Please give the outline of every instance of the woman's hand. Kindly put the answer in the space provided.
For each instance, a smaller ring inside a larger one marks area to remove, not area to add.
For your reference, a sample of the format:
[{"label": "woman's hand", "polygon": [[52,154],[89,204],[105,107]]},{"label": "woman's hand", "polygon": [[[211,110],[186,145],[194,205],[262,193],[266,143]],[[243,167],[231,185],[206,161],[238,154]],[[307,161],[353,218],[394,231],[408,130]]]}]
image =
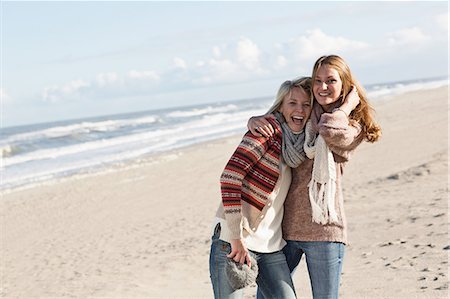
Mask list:
[{"label": "woman's hand", "polygon": [[344,102],[339,109],[342,110],[349,116],[352,111],[357,107],[360,102],[360,98],[358,94],[357,90],[355,86],[353,86],[351,91],[350,92],[346,97],[344,100]]},{"label": "woman's hand", "polygon": [[275,116],[271,115],[265,115],[261,116],[251,117],[248,122],[247,126],[251,133],[256,136],[259,137],[263,136],[267,138],[271,137],[274,133],[274,129],[270,123],[267,119],[271,119],[269,118],[275,119]]},{"label": "woman's hand", "polygon": [[232,239],[231,242],[231,253],[226,257],[231,258],[236,262],[240,262],[238,263],[243,264],[246,263],[250,268],[251,266],[251,262],[248,250],[244,244],[241,239]]}]

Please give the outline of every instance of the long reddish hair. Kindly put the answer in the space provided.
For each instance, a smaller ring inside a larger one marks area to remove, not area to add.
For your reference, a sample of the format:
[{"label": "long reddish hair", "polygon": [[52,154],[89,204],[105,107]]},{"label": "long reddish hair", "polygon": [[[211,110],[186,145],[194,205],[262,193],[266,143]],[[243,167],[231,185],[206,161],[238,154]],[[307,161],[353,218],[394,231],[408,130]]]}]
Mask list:
[{"label": "long reddish hair", "polygon": [[327,56],[322,56],[315,62],[312,75],[313,82],[316,77],[318,69],[323,65],[327,65],[337,71],[342,82],[342,92],[338,101],[343,102],[345,98],[350,92],[352,89],[352,85],[356,87],[358,94],[360,98],[360,102],[354,110],[350,113],[349,118],[355,120],[361,125],[365,140],[371,142],[377,141],[381,135],[381,127],[375,122],[373,114],[374,114],[374,110],[369,103],[366,92],[362,85],[353,76],[348,64],[340,57],[336,55],[329,55]]}]

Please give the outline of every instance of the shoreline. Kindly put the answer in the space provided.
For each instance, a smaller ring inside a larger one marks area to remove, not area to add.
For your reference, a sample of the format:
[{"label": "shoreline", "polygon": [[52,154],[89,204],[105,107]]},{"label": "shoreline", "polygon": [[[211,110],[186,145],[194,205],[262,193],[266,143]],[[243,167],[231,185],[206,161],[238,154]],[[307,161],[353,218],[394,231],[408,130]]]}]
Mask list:
[{"label": "shoreline", "polygon": [[[143,167],[150,165],[154,163],[159,163],[158,160],[164,160],[169,157],[182,155],[184,151],[189,151],[190,148],[197,148],[213,142],[220,142],[221,139],[239,138],[243,134],[238,133],[225,137],[220,137],[205,141],[188,145],[182,146],[162,152],[150,153],[141,156],[104,165],[91,166],[81,170],[75,171],[71,174],[51,175],[52,178],[40,180],[36,182],[28,182],[12,187],[0,188],[0,196],[42,186],[54,185],[62,182],[105,175],[116,172],[125,171],[130,168]],[[435,90],[448,89],[448,85],[446,86],[434,87],[430,89],[408,91],[399,95],[393,94],[385,95],[381,95],[372,101],[372,105],[378,106],[381,105],[385,105],[393,99],[400,97],[406,97],[417,92],[432,92]],[[245,132],[245,123],[243,126],[243,132]]]},{"label": "shoreline", "polygon": [[[209,240],[213,218],[220,201],[219,178],[224,166],[240,140],[241,134],[164,153],[152,163],[139,165],[104,174],[62,181],[2,195],[0,210],[2,233],[1,243],[0,296],[7,298],[51,297],[68,298],[139,298],[212,298],[212,291],[208,269]],[[340,294],[344,298],[446,298],[448,294],[448,193],[448,86],[433,90],[417,91],[372,103],[383,131],[382,139],[374,144],[363,143],[356,151],[345,169],[344,178],[345,209],[348,222],[349,244],[346,248]],[[309,280],[304,259],[293,276],[298,298],[311,298]],[[255,286],[246,289],[246,298],[253,298]]]},{"label": "shoreline", "polygon": [[220,143],[224,140],[232,140],[241,138],[242,134],[235,134],[233,135],[201,142],[173,149],[163,152],[155,153],[151,153],[135,158],[115,163],[110,165],[93,167],[80,172],[68,175],[58,176],[50,179],[32,183],[26,183],[16,187],[0,189],[0,196],[40,187],[45,186],[51,186],[69,181],[76,181],[110,174],[118,172],[121,172],[141,167],[146,167],[155,164],[174,159],[176,159],[181,156],[186,152],[194,151],[199,147],[213,144]]},{"label": "shoreline", "polygon": [[[216,143],[223,139],[233,139],[240,138],[243,134],[238,133],[227,137],[223,137],[188,145],[162,152],[152,153],[146,154],[142,156],[102,166],[98,166],[87,168],[73,174],[57,176],[49,179],[36,182],[25,183],[19,186],[0,189],[0,196],[35,188],[42,186],[49,186],[72,180],[76,181],[81,179],[107,175],[111,173],[124,171],[135,168],[148,166],[152,164],[179,156],[186,152],[211,143]],[[446,89],[448,89],[448,86],[442,86],[430,89],[410,91],[399,95],[389,95],[381,96],[371,103],[374,106],[381,106],[389,104],[393,99],[401,97],[406,97],[410,94],[414,94],[420,92],[426,93]],[[245,130],[245,123],[242,129]]]}]

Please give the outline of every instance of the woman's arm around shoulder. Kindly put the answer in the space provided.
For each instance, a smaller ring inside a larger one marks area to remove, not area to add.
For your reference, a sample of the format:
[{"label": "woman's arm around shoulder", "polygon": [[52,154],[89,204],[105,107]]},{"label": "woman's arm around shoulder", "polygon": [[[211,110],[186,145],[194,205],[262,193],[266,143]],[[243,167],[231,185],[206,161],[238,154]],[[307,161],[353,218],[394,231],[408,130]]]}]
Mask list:
[{"label": "woman's arm around shoulder", "polygon": [[275,121],[275,116],[272,114],[265,114],[267,115],[256,116],[252,117],[248,120],[247,127],[250,132],[255,136],[261,137],[262,136],[269,138],[270,137],[275,133],[275,129],[271,121]]},{"label": "woman's arm around shoulder", "polygon": [[323,113],[320,118],[319,125],[319,134],[323,137],[330,149],[340,155],[347,151],[353,151],[363,140],[362,128],[360,124],[348,117],[351,112],[359,103],[359,97],[355,89],[353,89],[339,108],[335,109],[330,113]]}]

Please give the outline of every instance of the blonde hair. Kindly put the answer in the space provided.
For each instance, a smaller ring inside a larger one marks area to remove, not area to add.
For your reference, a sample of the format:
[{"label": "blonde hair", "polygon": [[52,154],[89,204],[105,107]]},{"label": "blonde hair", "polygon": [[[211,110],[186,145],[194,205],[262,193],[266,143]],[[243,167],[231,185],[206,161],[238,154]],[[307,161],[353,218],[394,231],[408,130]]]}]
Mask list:
[{"label": "blonde hair", "polygon": [[266,114],[270,114],[278,111],[285,97],[291,93],[292,89],[296,87],[300,88],[310,97],[311,101],[311,107],[313,103],[312,84],[311,77],[303,77],[293,80],[288,80],[282,83],[277,93],[275,101],[271,107]]},{"label": "blonde hair", "polygon": [[321,56],[315,63],[313,69],[312,78],[316,77],[318,69],[323,65],[327,65],[336,70],[338,73],[342,82],[342,92],[339,100],[342,104],[345,98],[349,94],[352,89],[352,85],[356,87],[358,94],[360,98],[360,102],[354,110],[350,113],[349,118],[355,120],[361,125],[365,140],[369,142],[374,142],[378,140],[381,135],[381,127],[375,122],[373,114],[374,114],[374,110],[369,103],[366,92],[362,85],[354,78],[348,65],[342,58],[336,55]]}]

